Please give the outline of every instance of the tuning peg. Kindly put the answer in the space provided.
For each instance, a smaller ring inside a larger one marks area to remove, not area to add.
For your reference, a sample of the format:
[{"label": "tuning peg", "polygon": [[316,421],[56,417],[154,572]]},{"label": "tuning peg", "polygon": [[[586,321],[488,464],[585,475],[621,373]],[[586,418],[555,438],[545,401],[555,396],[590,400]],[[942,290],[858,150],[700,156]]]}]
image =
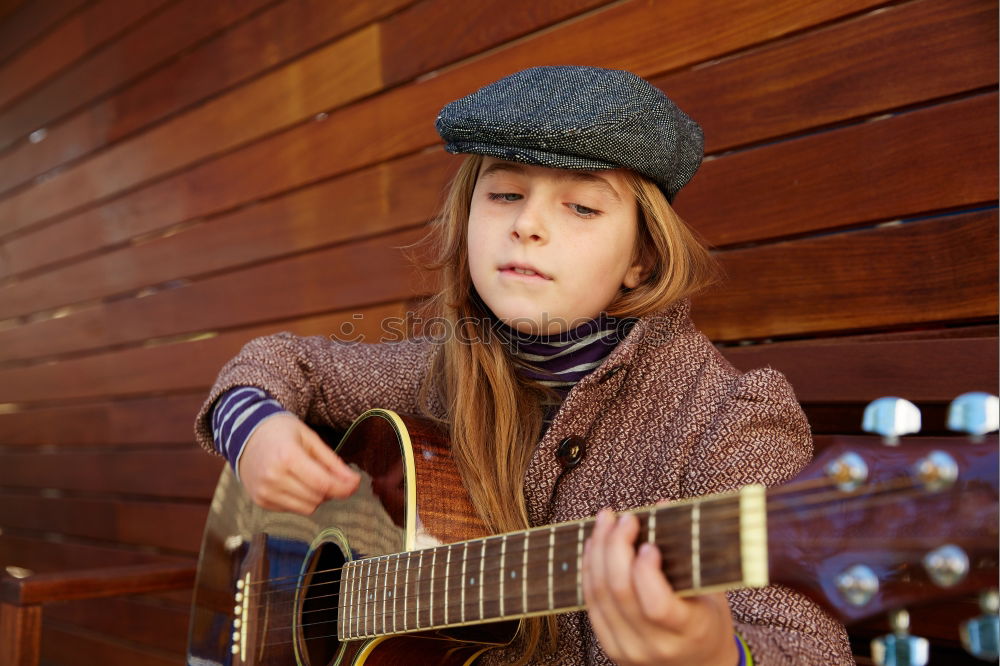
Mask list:
[{"label": "tuning peg", "polygon": [[889,613],[889,620],[893,633],[874,639],[871,644],[872,660],[878,666],[924,666],[929,660],[929,643],[926,639],[909,635],[909,614],[904,608]]},{"label": "tuning peg", "polygon": [[947,424],[950,430],[967,433],[975,440],[981,439],[983,435],[997,430],[1000,425],[1000,398],[985,392],[970,392],[961,395],[954,399],[949,406]]},{"label": "tuning peg", "polygon": [[866,408],[864,412],[862,427],[864,431],[882,435],[885,444],[896,446],[899,442],[899,436],[919,432],[921,425],[921,417],[919,409],[913,403],[898,397],[884,397],[871,402]]},{"label": "tuning peg", "polygon": [[962,623],[960,629],[962,644],[969,653],[980,659],[987,661],[996,661],[1000,655],[1000,618],[998,618],[998,592],[995,588],[980,593],[980,606],[984,614]]}]

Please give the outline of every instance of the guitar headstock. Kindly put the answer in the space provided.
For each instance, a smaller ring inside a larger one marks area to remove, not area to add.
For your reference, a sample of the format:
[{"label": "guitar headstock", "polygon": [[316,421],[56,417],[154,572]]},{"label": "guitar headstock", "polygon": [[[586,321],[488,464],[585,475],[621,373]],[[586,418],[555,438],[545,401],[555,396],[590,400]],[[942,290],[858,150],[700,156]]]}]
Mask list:
[{"label": "guitar headstock", "polygon": [[[995,430],[995,402],[983,412],[983,402],[962,398],[953,402],[976,422],[969,437],[899,437],[919,428],[919,413],[914,406],[894,399],[873,403],[864,421],[883,437],[843,437],[827,448],[793,482],[768,492],[768,534],[771,581],[793,587],[818,601],[846,623],[905,608],[995,590],[998,580],[998,436],[985,434],[985,426]],[[896,638],[917,640],[907,636],[902,614],[893,615],[902,624]],[[963,417],[957,416],[948,422],[960,425]]]}]

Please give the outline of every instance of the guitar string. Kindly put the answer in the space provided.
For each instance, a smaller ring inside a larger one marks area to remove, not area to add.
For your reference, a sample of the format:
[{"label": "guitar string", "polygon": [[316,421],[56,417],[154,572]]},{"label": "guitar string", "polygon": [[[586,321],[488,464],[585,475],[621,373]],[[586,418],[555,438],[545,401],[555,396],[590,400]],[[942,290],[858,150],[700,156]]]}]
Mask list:
[{"label": "guitar string", "polygon": [[[713,553],[717,553],[720,551],[719,544],[726,551],[731,550],[732,546],[731,534],[725,530],[720,530],[715,533],[703,535],[710,538],[702,539],[702,566],[703,576],[710,576],[708,567],[712,564],[709,560]],[[360,577],[351,579],[351,585],[357,585],[358,589],[364,588],[367,593],[371,580],[377,584],[371,589],[379,590],[389,588],[382,584],[386,579],[389,572],[387,570],[368,574]],[[460,577],[461,573],[453,575],[421,578],[421,582],[429,582],[433,585],[434,581],[439,581],[444,588],[444,580],[456,579]],[[656,544],[663,547],[668,551],[663,558],[667,561],[671,560],[670,551],[672,546],[681,547],[679,543],[675,544],[668,542]],[[688,570],[676,567],[671,570],[671,575],[677,578],[691,574]],[[684,550],[678,559],[685,564],[690,561],[689,550]],[[275,590],[268,592],[271,594],[278,594],[293,590],[298,586],[291,586],[284,590]],[[339,581],[330,581],[325,583],[317,583],[312,585],[313,588],[323,585],[335,584]],[[894,495],[887,498],[883,497],[883,502],[887,500],[898,501],[899,497]],[[312,596],[311,599],[323,598],[337,596],[335,595]],[[352,606],[353,609],[359,606],[374,602],[365,601]],[[812,517],[808,515],[803,516],[796,516],[796,520],[802,520]],[[525,555],[523,549],[516,552],[514,556],[520,555],[522,557]],[[405,594],[403,597],[396,597],[397,602],[402,598],[405,602],[408,598]],[[491,573],[499,571],[499,567],[490,569]],[[711,547],[713,539],[716,543],[715,548]],[[740,529],[734,529],[731,533],[737,533]],[[528,553],[533,550],[529,543]],[[534,549],[536,552],[543,549],[541,547]],[[722,566],[727,566],[727,564],[731,567],[732,565],[724,562]],[[544,566],[534,563],[534,567]],[[316,609],[317,613],[325,609]],[[416,594],[410,596],[420,596],[422,595]],[[380,602],[377,598],[374,603]],[[689,527],[689,522],[685,525]],[[839,541],[843,544],[843,539]],[[546,550],[548,546],[543,546]],[[272,608],[276,605],[272,603]],[[293,601],[287,603],[294,603]]]},{"label": "guitar string", "polygon": [[[828,505],[825,498],[805,504],[788,505],[765,509],[767,515],[779,521],[787,514],[795,514],[797,521],[823,515]],[[905,491],[909,489],[915,489],[922,492],[920,488],[916,488],[911,482],[905,481],[907,485],[897,484],[883,484],[878,493],[841,497],[836,509],[844,510],[847,504],[871,502],[873,497],[878,497],[895,490]],[[716,515],[707,515],[712,509],[702,505],[702,523],[708,525],[710,519],[713,526],[722,525],[720,521],[737,519],[741,514],[740,510],[732,511],[722,511],[731,507],[725,506],[714,507]],[[661,521],[658,516],[657,528],[690,528],[690,520],[685,513],[681,519],[674,518]],[[286,589],[295,589],[300,585],[297,581],[284,587],[275,587],[269,590],[244,594],[245,597],[258,597],[282,592]],[[725,538],[723,546],[731,547],[732,543],[730,537],[732,533],[738,533],[739,529],[728,532],[723,530],[713,529],[711,533],[707,533],[702,537]],[[402,554],[393,554],[351,561],[358,567],[360,562],[379,562],[388,561],[392,558],[400,559]],[[352,578],[352,582],[368,583],[369,579],[375,579],[386,574],[383,570]],[[547,539],[540,545],[532,546],[529,538],[528,552],[548,551]],[[301,574],[259,581],[259,583],[292,579],[300,582]],[[423,552],[428,553],[434,550],[444,550],[455,544],[440,546],[422,551],[410,551],[409,561],[412,561],[412,554]],[[341,572],[348,565],[315,572],[311,575]],[[593,528],[593,518],[584,522],[585,533]],[[827,506],[819,508],[820,514],[812,507],[823,504]],[[575,539],[579,524],[571,530]],[[491,573],[498,571],[499,567],[486,570]],[[812,513],[804,513],[803,510],[813,508]],[[524,531],[510,534],[517,536],[523,535]],[[640,537],[645,527],[640,524]],[[516,553],[523,556],[523,548]],[[894,496],[890,499],[895,500],[899,498]],[[543,529],[539,534],[546,534]],[[682,544],[676,544],[679,548]]]},{"label": "guitar string", "polygon": [[[836,508],[843,509],[847,503],[863,502],[884,493],[897,490],[920,489],[910,479],[897,479],[889,483],[884,483],[867,493],[844,496],[840,490],[824,495],[816,493],[800,498],[810,500],[805,503],[775,503],[766,507],[767,515],[779,520],[787,513],[798,513],[818,505],[828,507],[830,498],[839,501]],[[718,520],[737,519],[742,513],[738,505],[738,497],[729,497],[727,504],[714,504],[710,501],[701,504],[702,524],[718,524]],[[657,515],[657,528],[690,527],[690,517],[687,512],[668,516]],[[350,561],[359,567],[358,562],[388,561],[392,558],[401,559],[402,555],[409,554],[411,560],[413,555],[421,552],[429,553],[435,550],[445,550],[458,544],[445,544],[431,548]],[[289,581],[291,590],[297,587],[302,573],[252,582],[251,585],[269,584],[278,581]],[[589,518],[577,523],[561,524],[561,528],[566,529],[565,534],[572,533],[574,537],[582,521],[585,532],[593,529],[594,519]],[[534,528],[526,531],[510,533],[510,536],[520,537],[528,532],[548,537],[546,528]],[[346,568],[346,563],[344,566],[312,572],[312,575],[335,573]],[[256,597],[283,590],[278,587],[267,591],[245,593],[245,596]],[[541,545],[532,546],[529,536],[529,552],[548,549],[547,537]],[[375,577],[383,573],[369,573],[353,580],[367,581],[367,577]],[[657,509],[679,509],[686,505],[666,505]],[[640,535],[645,528],[640,517]],[[500,535],[487,538],[499,540]],[[719,536],[729,536],[721,532]]]},{"label": "guitar string", "polygon": [[[777,497],[812,489],[818,485],[822,489],[829,489],[835,487],[835,482],[821,478],[802,482],[786,484],[772,489],[767,489],[767,498]],[[641,517],[651,511],[661,512],[680,511],[689,504],[671,503],[644,507],[627,511]],[[700,498],[702,510],[715,503],[730,502],[738,502],[738,494],[733,494],[726,496],[710,495]],[[268,585],[276,581],[298,579],[302,574],[295,574],[250,582],[252,586]],[[543,526],[510,533],[512,535],[519,535],[528,532],[545,533],[549,526]],[[581,522],[586,523],[591,522],[595,519],[591,517],[580,521],[559,524],[560,528],[567,529],[572,525],[577,525]],[[312,573],[317,574],[339,571],[339,567]],[[485,538],[500,538],[500,534]],[[406,552],[419,553],[420,549]],[[657,519],[658,523],[663,516],[658,515]],[[422,549],[428,551],[432,549]]]},{"label": "guitar string", "polygon": [[[363,613],[349,619],[349,623],[354,622],[363,623],[367,627],[370,620],[374,633],[366,633],[355,636],[351,635],[345,636],[343,640],[359,640],[381,636],[403,635],[404,634],[442,628],[454,624],[475,624],[483,620],[480,617],[464,623],[429,623],[426,627],[417,625],[403,630],[387,631],[388,618],[403,618],[404,622],[410,617],[409,611],[402,616],[397,612],[384,611],[380,614],[376,612],[371,614]],[[496,615],[490,615],[490,621],[499,621],[519,618],[526,614],[535,611],[525,611],[507,614],[502,616]],[[377,603],[383,603],[383,610],[389,602],[385,599],[377,600],[367,601],[360,606],[355,606],[356,609],[365,606],[372,606],[373,610],[377,610]],[[509,600],[514,605],[521,602],[523,595],[515,594],[513,595],[504,595],[505,601]],[[307,641],[312,640],[332,638],[339,638],[338,633],[320,636],[312,636],[302,639]],[[443,611],[446,604],[450,609],[456,605],[451,602],[450,595],[444,604],[434,606],[434,611]],[[321,621],[312,623],[300,624],[300,628],[329,625],[332,621]],[[540,598],[548,599],[547,590],[545,593],[528,595],[529,602],[534,601]],[[995,540],[981,539],[976,542],[989,546],[993,544]],[[290,643],[294,640],[265,643],[265,645],[276,645]],[[272,627],[267,631],[279,631],[293,628],[289,627]],[[490,605],[499,605],[499,598],[490,598]],[[572,586],[574,603],[577,596],[575,580]],[[832,538],[825,541],[841,544],[845,542],[841,540]],[[420,617],[414,610],[413,617],[415,623],[419,621]],[[382,631],[378,631],[378,623],[382,621]],[[457,614],[461,612],[462,604],[458,604]],[[474,607],[478,608],[478,600],[472,602]],[[915,550],[911,552],[924,552],[924,549]],[[428,612],[428,622],[433,616]],[[740,584],[735,584],[733,588],[739,588]],[[470,601],[463,605],[468,608]],[[534,604],[528,603],[530,609]],[[558,607],[552,610],[557,613]],[[539,610],[548,610],[543,608]]]},{"label": "guitar string", "polygon": [[[404,633],[409,633],[412,631],[422,631],[437,627],[447,626],[443,624],[429,624],[425,627],[416,626],[412,629],[408,629],[402,632],[396,631],[386,631],[387,618],[393,618],[393,621],[400,616],[398,610],[390,612],[385,609],[389,602],[386,598],[363,602],[363,604],[352,607],[356,609],[371,605],[374,611],[371,615],[366,612],[355,616],[353,619],[356,622],[364,621],[366,628],[369,619],[376,633],[368,633],[356,636],[347,636],[346,640],[354,640],[381,635],[390,635]],[[525,595],[522,594],[516,594],[509,597],[504,594],[504,599],[510,599],[512,604],[521,601]],[[519,617],[525,613],[512,613],[512,614],[501,616],[491,616],[491,619],[498,619]],[[451,599],[446,599],[444,604],[435,606],[435,610],[442,611],[446,607],[452,607]],[[311,626],[324,625],[329,624],[330,621],[323,622],[307,623],[299,626],[303,628]],[[538,599],[540,595],[532,594],[527,596],[532,602]],[[577,594],[575,580],[571,590],[575,600]],[[381,614],[377,613],[377,604],[381,602],[383,605],[383,611]],[[377,627],[380,620],[384,623],[382,632],[377,631]],[[490,601],[491,605],[500,603],[498,598],[492,598]],[[419,618],[414,608],[414,621],[419,622]],[[994,543],[992,541],[985,539],[981,541],[988,545]],[[271,628],[277,630],[291,629],[291,627]],[[404,623],[409,616],[408,611],[403,617]],[[542,596],[546,599],[549,599],[547,590]],[[428,622],[433,617],[428,611]],[[456,613],[461,613],[462,605],[459,605],[459,609]],[[322,637],[311,637],[305,640],[311,640]],[[924,549],[911,551],[914,552],[924,552]],[[675,571],[671,573],[676,577],[679,572]],[[478,599],[473,605],[478,607]],[[837,541],[838,544],[843,545],[843,541]],[[530,608],[534,605],[529,602],[528,607]],[[337,635],[331,635],[324,638],[334,637]],[[464,606],[468,608],[468,601]],[[830,539],[831,543],[836,540]],[[889,498],[894,500],[899,498]],[[477,622],[476,619],[471,622]]]}]

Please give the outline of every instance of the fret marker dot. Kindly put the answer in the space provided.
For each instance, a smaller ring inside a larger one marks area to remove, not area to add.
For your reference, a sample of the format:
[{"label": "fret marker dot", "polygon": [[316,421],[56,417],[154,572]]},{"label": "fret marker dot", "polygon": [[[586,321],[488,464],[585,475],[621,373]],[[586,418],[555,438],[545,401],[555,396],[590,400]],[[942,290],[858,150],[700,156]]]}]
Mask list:
[{"label": "fret marker dot", "polygon": [[475,583],[475,579],[474,577],[470,577],[469,582],[470,585],[474,585]]},{"label": "fret marker dot", "polygon": [[511,578],[514,579],[516,578],[516,573],[515,571],[511,571]]},{"label": "fret marker dot", "polygon": [[561,567],[562,571],[568,571],[568,563],[566,562],[562,562]]}]

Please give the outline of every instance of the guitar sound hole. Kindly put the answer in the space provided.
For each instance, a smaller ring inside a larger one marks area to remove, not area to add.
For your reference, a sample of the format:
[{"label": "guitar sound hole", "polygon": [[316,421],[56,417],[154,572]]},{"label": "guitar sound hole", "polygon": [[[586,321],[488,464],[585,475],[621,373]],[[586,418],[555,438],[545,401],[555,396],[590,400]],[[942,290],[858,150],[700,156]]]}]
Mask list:
[{"label": "guitar sound hole", "polygon": [[326,542],[321,544],[308,555],[305,563],[297,621],[298,653],[305,657],[305,663],[311,666],[325,666],[335,662],[342,647],[337,638],[338,606],[341,572],[346,560],[339,543]]}]

